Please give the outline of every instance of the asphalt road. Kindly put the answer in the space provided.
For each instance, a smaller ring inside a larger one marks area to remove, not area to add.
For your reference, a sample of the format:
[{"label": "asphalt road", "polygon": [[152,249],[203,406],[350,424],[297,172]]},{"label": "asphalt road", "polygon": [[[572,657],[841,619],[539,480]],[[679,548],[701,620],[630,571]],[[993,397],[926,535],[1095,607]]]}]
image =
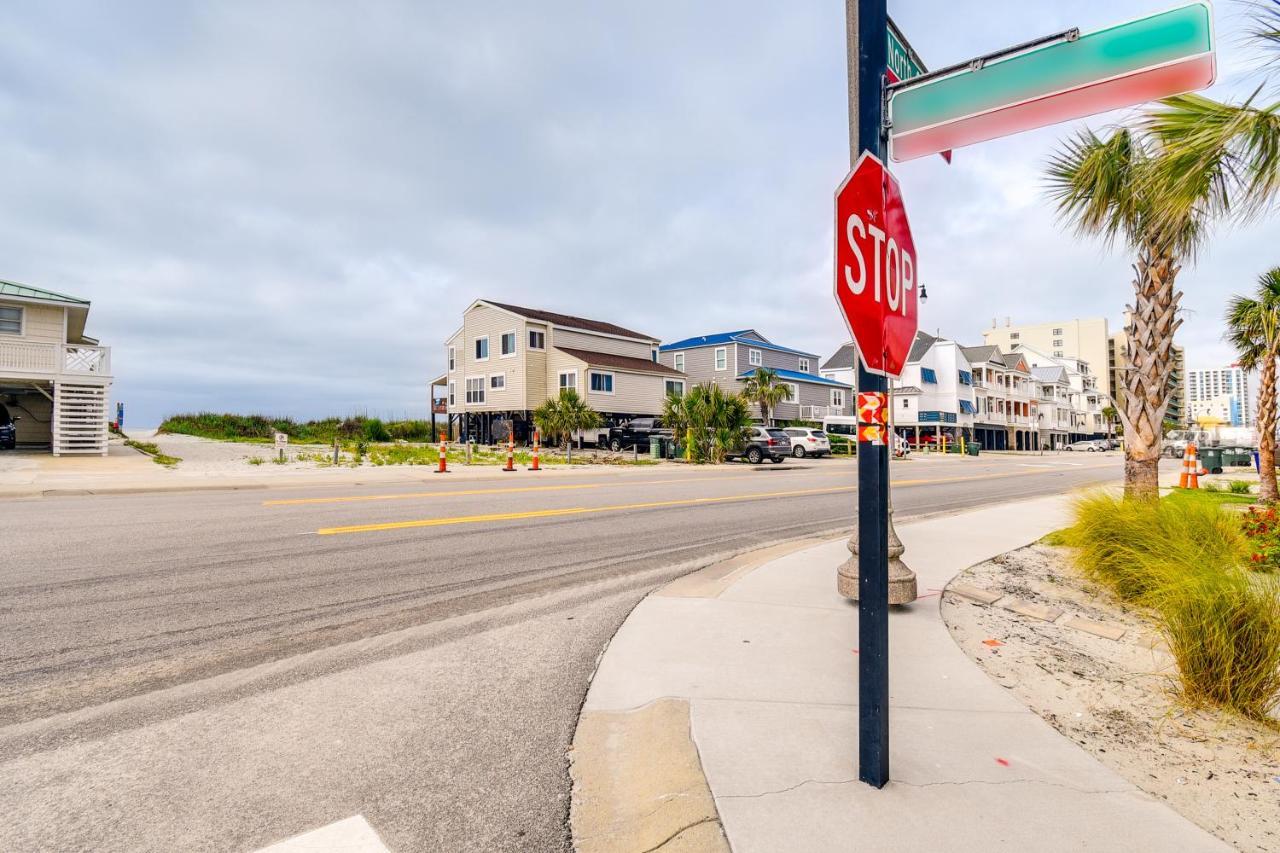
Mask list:
[{"label": "asphalt road", "polygon": [[[568,850],[568,747],[596,657],[632,607],[653,587],[714,558],[769,542],[847,527],[854,508],[853,467],[846,461],[693,470],[659,467],[541,480],[527,472],[502,480],[433,480],[414,486],[45,498],[0,502],[0,815],[0,850],[251,850],[360,813],[392,850]],[[893,466],[898,518],[1058,492],[1119,477],[1121,460],[1110,455],[921,460]]]}]

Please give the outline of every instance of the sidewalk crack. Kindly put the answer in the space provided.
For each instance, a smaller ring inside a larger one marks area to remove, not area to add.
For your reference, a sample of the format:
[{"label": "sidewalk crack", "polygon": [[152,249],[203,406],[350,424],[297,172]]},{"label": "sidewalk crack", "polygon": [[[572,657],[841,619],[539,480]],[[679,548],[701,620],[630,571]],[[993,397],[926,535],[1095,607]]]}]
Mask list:
[{"label": "sidewalk crack", "polygon": [[720,823],[716,817],[705,817],[687,825],[679,829],[653,847],[647,849],[641,853],[653,853],[665,846],[687,831],[701,825],[708,823]]}]

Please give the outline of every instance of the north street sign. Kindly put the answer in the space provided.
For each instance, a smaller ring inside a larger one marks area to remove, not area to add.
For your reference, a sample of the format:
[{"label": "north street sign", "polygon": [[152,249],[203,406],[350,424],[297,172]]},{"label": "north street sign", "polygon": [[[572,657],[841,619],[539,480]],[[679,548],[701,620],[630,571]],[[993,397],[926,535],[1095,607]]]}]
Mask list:
[{"label": "north street sign", "polygon": [[1206,0],[1080,35],[1074,30],[1025,50],[1010,50],[921,77],[918,83],[905,82],[890,92],[890,159],[900,162],[938,152],[1210,86],[1216,75],[1211,7]]},{"label": "north street sign", "polygon": [[911,47],[892,19],[889,19],[889,25],[887,30],[888,40],[888,48],[887,75],[890,82],[894,83],[922,75],[927,70],[919,56]]},{"label": "north street sign", "polygon": [[835,296],[866,371],[895,378],[901,374],[917,330],[918,316],[916,252],[897,181],[874,154],[864,151],[836,194]]}]

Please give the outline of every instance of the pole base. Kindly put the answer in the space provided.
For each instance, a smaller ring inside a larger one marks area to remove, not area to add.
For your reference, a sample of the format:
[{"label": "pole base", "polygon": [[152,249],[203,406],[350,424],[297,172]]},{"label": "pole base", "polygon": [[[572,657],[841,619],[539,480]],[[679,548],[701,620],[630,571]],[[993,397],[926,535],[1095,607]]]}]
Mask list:
[{"label": "pole base", "polygon": [[436,470],[431,473],[437,474],[444,473],[451,473],[451,472],[447,470],[443,471],[440,470]]},{"label": "pole base", "polygon": [[[889,566],[889,605],[902,605],[912,603],[917,597],[917,581],[914,572],[898,559],[892,559]],[[839,567],[837,578],[838,592],[844,597],[855,601],[859,599],[858,559],[856,554]]]}]

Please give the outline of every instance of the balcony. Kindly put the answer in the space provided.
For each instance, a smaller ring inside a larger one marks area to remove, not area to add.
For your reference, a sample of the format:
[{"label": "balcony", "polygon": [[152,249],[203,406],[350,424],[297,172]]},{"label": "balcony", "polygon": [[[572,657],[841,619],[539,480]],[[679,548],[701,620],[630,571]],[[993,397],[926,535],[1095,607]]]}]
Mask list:
[{"label": "balcony", "polygon": [[831,406],[799,405],[799,420],[805,420],[820,421],[824,418],[829,416],[833,417],[843,415],[842,408]]},{"label": "balcony", "polygon": [[111,377],[110,347],[76,344],[59,344],[24,341],[0,341],[0,376],[16,378],[52,379],[66,375],[78,377],[92,376]]}]

